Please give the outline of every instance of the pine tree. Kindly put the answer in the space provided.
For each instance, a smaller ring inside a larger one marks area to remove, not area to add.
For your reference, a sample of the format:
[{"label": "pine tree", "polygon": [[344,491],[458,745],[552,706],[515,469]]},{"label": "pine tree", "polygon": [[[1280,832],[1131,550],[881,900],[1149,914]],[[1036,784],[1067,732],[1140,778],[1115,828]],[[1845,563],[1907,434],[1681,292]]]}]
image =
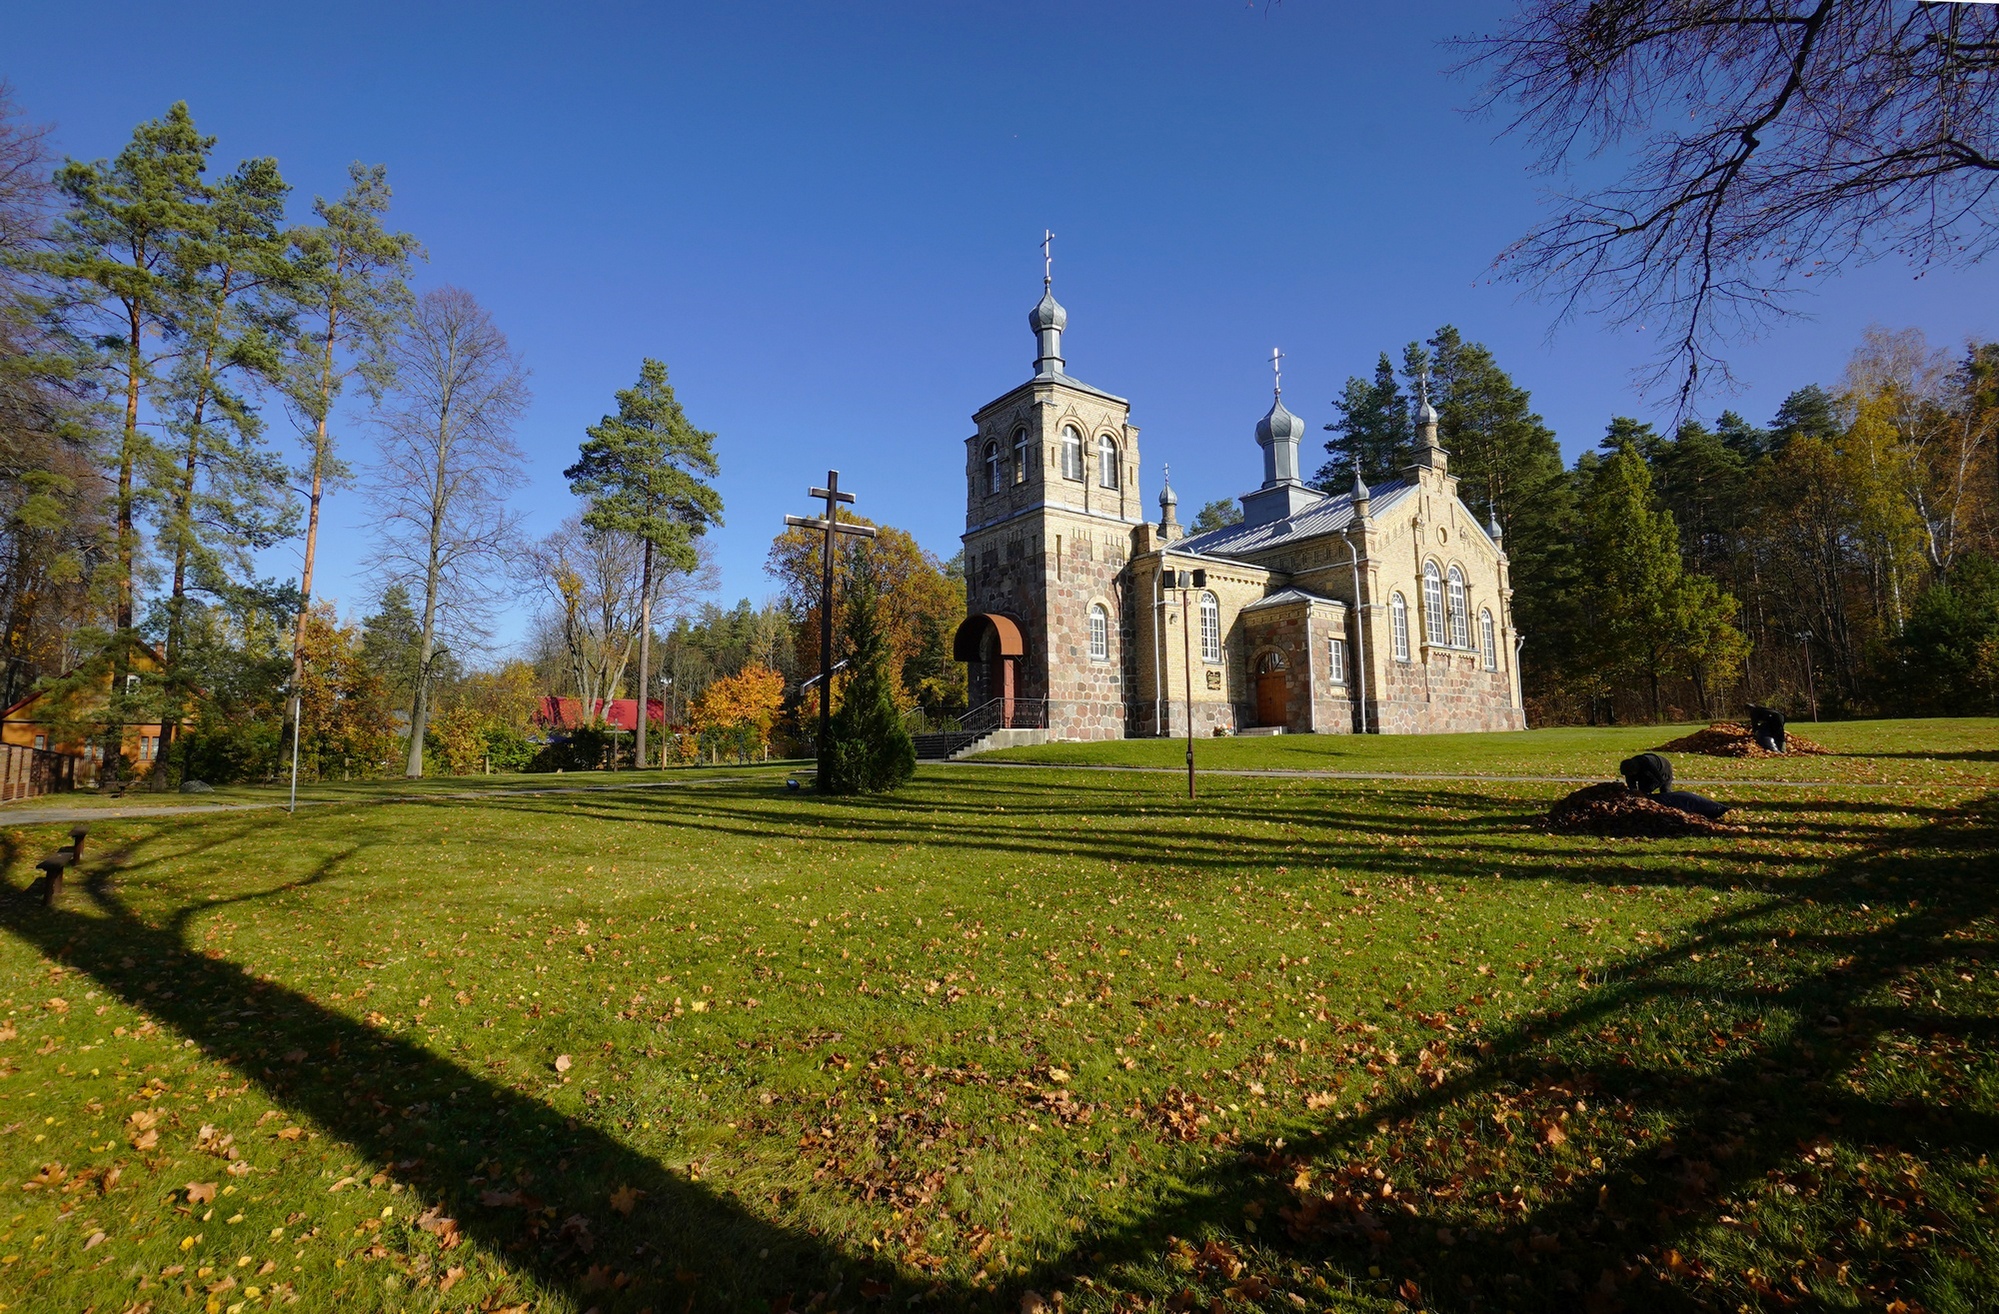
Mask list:
[{"label": "pine tree", "polygon": [[358,383],[367,396],[378,398],[393,374],[385,349],[397,317],[412,299],[405,281],[420,247],[410,235],[390,232],[384,224],[391,198],[384,167],[356,164],[349,168],[349,189],[336,201],[314,200],[316,223],[295,229],[283,287],[294,329],[284,383],[288,399],[308,430],[302,437],[308,449],[306,523],[292,679],[295,691],[303,686],[322,499],[330,485],[346,475],[337,455],[331,421],[334,407],[349,380]]},{"label": "pine tree", "polygon": [[113,485],[108,579],[113,628],[90,665],[108,667],[110,688],[103,779],[118,777],[120,724],[140,718],[127,703],[131,648],[137,641],[134,610],[141,551],[139,520],[171,466],[143,415],[158,399],[166,371],[186,343],[174,293],[183,246],[200,236],[210,221],[210,190],[202,179],[214,140],[197,132],[185,103],[175,103],[164,117],[138,126],[131,141],[112,162],[67,162],[56,174],[56,186],[66,205],[43,269],[67,287],[80,325],[96,341],[105,394],[121,411],[107,463]]},{"label": "pine tree", "polygon": [[646,357],[636,386],[616,393],[618,411],[587,429],[579,460],[564,472],[572,492],[590,500],[582,521],[590,530],[630,534],[643,544],[639,634],[638,707],[635,767],[646,767],[651,617],[656,565],[689,574],[700,566],[694,543],[711,524],[721,524],[721,495],[707,482],[720,472],[713,448],[715,434],[694,429],[674,395],[664,362]]},{"label": "pine tree", "polygon": [[1648,687],[1653,718],[1662,715],[1661,678],[1682,673],[1691,677],[1704,704],[1715,686],[1733,677],[1747,648],[1733,622],[1739,604],[1710,578],[1685,572],[1673,515],[1655,505],[1652,472],[1641,454],[1638,437],[1650,428],[1625,420],[1612,426],[1616,447],[1592,467],[1579,522],[1581,559],[1590,564],[1580,610],[1586,626],[1579,642],[1584,684],[1602,706],[1613,689],[1641,681]]},{"label": "pine tree", "polygon": [[1221,498],[1208,502],[1201,507],[1189,529],[1190,534],[1202,534],[1241,523],[1244,517],[1239,503],[1235,499]]},{"label": "pine tree", "polygon": [[1339,417],[1326,428],[1338,435],[1324,444],[1330,457],[1313,479],[1319,488],[1332,493],[1343,493],[1352,487],[1356,458],[1365,481],[1385,481],[1409,463],[1413,433],[1410,404],[1397,382],[1394,366],[1387,352],[1380,354],[1372,381],[1351,376],[1333,405]]},{"label": "pine tree", "polygon": [[1575,665],[1578,636],[1575,485],[1565,469],[1555,435],[1532,409],[1530,393],[1516,385],[1483,345],[1466,342],[1454,327],[1445,325],[1426,344],[1410,343],[1404,353],[1406,371],[1433,370],[1431,398],[1439,413],[1439,437],[1459,482],[1460,495],[1481,522],[1497,521],[1514,586],[1513,617],[1531,652],[1528,667],[1537,686],[1558,680]]},{"label": "pine tree", "polygon": [[1770,424],[1767,439],[1769,451],[1781,451],[1794,437],[1807,437],[1830,441],[1839,434],[1842,428],[1837,406],[1832,396],[1818,385],[1813,384],[1794,391],[1785,398]]},{"label": "pine tree", "polygon": [[896,670],[886,630],[881,621],[877,574],[867,547],[856,548],[844,610],[843,638],[848,668],[840,705],[830,722],[828,742],[820,746],[817,788],[828,794],[873,794],[893,791],[914,776],[916,761],[914,745],[904,725],[895,697]]},{"label": "pine tree", "polygon": [[[284,206],[289,191],[271,158],[244,161],[232,175],[210,189],[204,224],[176,247],[171,263],[173,315],[185,339],[164,396],[174,467],[154,511],[159,523],[158,547],[171,563],[165,620],[162,756],[168,753],[196,686],[181,662],[190,592],[221,596],[251,571],[250,553],[270,546],[294,530],[286,468],[265,445],[254,393],[260,385],[281,375],[280,349],[285,323],[274,293],[286,277]],[[157,772],[156,787],[166,787],[166,772]]]}]

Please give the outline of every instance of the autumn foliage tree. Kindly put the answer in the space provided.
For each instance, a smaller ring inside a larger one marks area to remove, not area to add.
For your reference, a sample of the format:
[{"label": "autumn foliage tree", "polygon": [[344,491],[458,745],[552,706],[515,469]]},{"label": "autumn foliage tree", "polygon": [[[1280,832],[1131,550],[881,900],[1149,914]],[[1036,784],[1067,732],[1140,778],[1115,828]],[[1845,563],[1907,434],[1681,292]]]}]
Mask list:
[{"label": "autumn foliage tree", "polygon": [[359,627],[341,624],[331,602],[313,603],[306,614],[300,684],[300,770],[310,778],[323,778],[343,769],[371,775],[386,764],[395,747],[395,735],[388,711],[389,692],[379,673],[363,655]]},{"label": "autumn foliage tree", "polygon": [[[875,581],[878,617],[889,664],[892,695],[899,709],[907,710],[926,697],[955,710],[963,705],[963,669],[950,659],[950,640],[965,611],[963,580],[948,577],[943,564],[904,530],[882,525],[868,552]],[[777,537],[767,557],[766,571],[780,582],[783,604],[794,625],[798,670],[806,676],[818,674],[822,536],[816,530],[793,528]],[[844,631],[846,602],[852,593],[858,556],[851,550],[835,554],[835,632]],[[800,722],[814,723],[817,713],[817,687],[807,691]],[[873,522],[843,511],[843,518],[865,526]]]},{"label": "autumn foliage tree", "polygon": [[690,708],[689,727],[697,736],[700,747],[711,752],[734,751],[738,756],[767,751],[771,730],[783,706],[784,678],[779,672],[760,663],[751,663],[738,672],[713,681]]}]

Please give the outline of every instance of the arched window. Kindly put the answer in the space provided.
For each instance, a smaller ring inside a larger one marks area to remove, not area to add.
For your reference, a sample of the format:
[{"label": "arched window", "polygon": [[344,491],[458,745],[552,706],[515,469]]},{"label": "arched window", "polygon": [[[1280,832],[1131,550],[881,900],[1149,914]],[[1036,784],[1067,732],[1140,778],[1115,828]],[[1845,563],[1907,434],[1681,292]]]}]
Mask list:
[{"label": "arched window", "polygon": [[1061,455],[1062,473],[1065,478],[1081,481],[1084,477],[1082,443],[1080,433],[1074,427],[1064,427],[1062,434]]},{"label": "arched window", "polygon": [[1222,649],[1218,601],[1213,593],[1203,592],[1200,602],[1200,638],[1202,659],[1210,664],[1222,662]]},{"label": "arched window", "polygon": [[1494,619],[1490,610],[1482,610],[1480,614],[1480,639],[1484,670],[1495,672],[1498,668],[1497,660],[1496,633]]},{"label": "arched window", "polygon": [[1470,648],[1468,623],[1466,586],[1461,568],[1454,564],[1448,569],[1447,588],[1450,634],[1450,643],[1456,648]]},{"label": "arched window", "polygon": [[990,442],[986,445],[984,458],[988,476],[989,493],[999,493],[1003,486],[1000,448],[996,442]]},{"label": "arched window", "polygon": [[1025,482],[1029,468],[1030,443],[1027,429],[1023,427],[1015,431],[1013,443],[1014,465],[1013,479],[1016,484]]},{"label": "arched window", "polygon": [[1395,592],[1390,599],[1390,613],[1393,649],[1395,660],[1406,662],[1410,660],[1410,640],[1408,606],[1405,599],[1399,592]]},{"label": "arched window", "polygon": [[1107,489],[1117,489],[1119,485],[1119,456],[1118,447],[1114,439],[1108,435],[1102,435],[1099,440],[1099,482],[1101,487]]},{"label": "arched window", "polygon": [[1434,561],[1426,561],[1423,570],[1424,642],[1441,645],[1447,641],[1445,635],[1445,615],[1440,570]]},{"label": "arched window", "polygon": [[1089,610],[1089,649],[1091,659],[1097,661],[1107,661],[1109,657],[1109,621],[1107,609],[1101,604],[1092,604]]}]

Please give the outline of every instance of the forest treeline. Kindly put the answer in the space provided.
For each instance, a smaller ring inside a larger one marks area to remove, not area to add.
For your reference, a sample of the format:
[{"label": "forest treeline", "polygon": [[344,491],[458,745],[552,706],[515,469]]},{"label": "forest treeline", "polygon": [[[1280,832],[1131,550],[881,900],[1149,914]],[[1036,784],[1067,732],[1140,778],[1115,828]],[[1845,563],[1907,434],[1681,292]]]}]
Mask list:
[{"label": "forest treeline", "polygon": [[[577,511],[549,535],[530,537],[512,500],[526,469],[512,432],[531,401],[529,371],[485,306],[461,287],[412,288],[423,245],[392,222],[390,182],[381,166],[353,165],[342,195],[301,202],[269,157],[224,165],[184,104],[142,125],[111,159],[56,160],[47,136],[0,86],[0,707],[39,693],[31,715],[57,746],[84,753],[104,780],[267,780],[289,767],[294,743],[304,777],[594,766],[634,747],[606,726],[608,703],[645,693],[663,709],[652,759],[764,750],[798,724],[800,671],[816,671],[816,599],[787,539],[772,548],[773,601],[716,607],[704,533],[722,518],[715,439],[686,420],[660,362],[647,360],[612,412],[585,431],[568,478]],[[962,606],[962,584],[903,532],[885,529],[873,555],[898,600],[886,609],[904,706],[956,707],[947,635]],[[314,587],[329,501],[365,500],[368,595],[345,615]],[[524,653],[495,661],[487,628],[498,603],[534,601]],[[266,576],[270,550],[289,547],[303,569]],[[129,728],[151,723],[161,734],[134,742]]]},{"label": "forest treeline", "polygon": [[1318,484],[1330,492],[1350,488],[1356,463],[1370,484],[1389,479],[1409,461],[1415,381],[1427,371],[1442,440],[1468,506],[1498,527],[1510,564],[1530,725],[1738,715],[1747,701],[1778,705],[1800,715],[1953,714],[1999,711],[1999,344],[1934,347],[1919,330],[1867,332],[1838,380],[1798,387],[1761,426],[1727,410],[1710,422],[1689,418],[1667,433],[1628,417],[1613,417],[1596,447],[1566,466],[1555,436],[1490,350],[1447,326],[1344,386]]}]

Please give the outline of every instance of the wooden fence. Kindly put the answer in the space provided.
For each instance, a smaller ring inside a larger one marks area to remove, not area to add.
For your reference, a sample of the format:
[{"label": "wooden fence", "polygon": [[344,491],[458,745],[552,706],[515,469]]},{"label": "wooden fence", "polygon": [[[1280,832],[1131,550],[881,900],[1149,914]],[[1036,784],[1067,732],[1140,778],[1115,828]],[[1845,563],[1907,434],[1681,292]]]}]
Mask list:
[{"label": "wooden fence", "polygon": [[0,802],[71,791],[76,787],[77,758],[72,755],[18,745],[0,744]]}]

